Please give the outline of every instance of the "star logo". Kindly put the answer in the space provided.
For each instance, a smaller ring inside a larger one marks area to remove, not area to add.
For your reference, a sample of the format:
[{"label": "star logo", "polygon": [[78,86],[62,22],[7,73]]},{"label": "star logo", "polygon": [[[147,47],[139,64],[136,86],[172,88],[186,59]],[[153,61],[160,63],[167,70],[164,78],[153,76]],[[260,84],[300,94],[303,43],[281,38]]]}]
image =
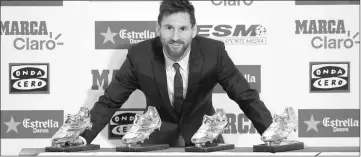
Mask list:
[{"label": "star logo", "polygon": [[106,33],[99,33],[105,37],[104,40],[103,44],[104,44],[109,41],[113,43],[114,44],[115,44],[114,40],[114,36],[118,33],[112,33],[110,29],[110,27],[108,27],[108,29]]},{"label": "star logo", "polygon": [[313,115],[314,114],[312,114],[309,121],[302,121],[308,125],[308,127],[306,131],[307,132],[311,130],[312,129],[316,131],[317,133],[318,131],[317,124],[321,123],[319,122],[321,121],[315,121]]},{"label": "star logo", "polygon": [[10,121],[8,122],[4,122],[4,124],[8,126],[7,132],[5,133],[7,133],[13,130],[14,131],[17,133],[18,133],[17,126],[22,122],[15,122],[13,116],[12,116]]}]

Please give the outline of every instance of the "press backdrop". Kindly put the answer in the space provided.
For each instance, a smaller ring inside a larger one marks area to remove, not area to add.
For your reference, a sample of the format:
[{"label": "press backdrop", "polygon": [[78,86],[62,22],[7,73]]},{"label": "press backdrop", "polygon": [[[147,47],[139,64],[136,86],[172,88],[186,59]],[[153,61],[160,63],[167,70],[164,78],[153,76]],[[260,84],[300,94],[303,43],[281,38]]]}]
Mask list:
[{"label": "press backdrop", "polygon": [[[196,9],[195,13],[200,35],[226,42],[226,50],[236,65],[253,87],[260,92],[260,96],[272,113],[281,113],[287,105],[294,108],[299,118],[299,129],[290,135],[289,139],[302,141],[308,146],[359,146],[359,90],[359,50],[360,42],[359,27],[359,4],[354,1],[332,2],[324,1],[317,3],[286,1],[212,1],[192,1]],[[129,46],[140,41],[155,37],[155,30],[160,1],[92,1],[14,2],[2,2],[1,13],[1,155],[17,155],[22,148],[42,148],[50,146],[51,137],[63,123],[65,114],[76,114],[81,106],[92,107],[112,79],[112,75],[120,68],[127,54]],[[221,87],[214,88],[213,101],[215,108],[224,108],[232,126],[223,135],[226,143],[234,144],[238,147],[251,147],[262,142],[259,135],[235,102],[229,99]],[[104,148],[116,147],[122,145],[120,139],[132,122],[135,113],[142,113],[145,106],[145,97],[141,91],[136,91],[115,115],[109,123],[93,142]]]}]

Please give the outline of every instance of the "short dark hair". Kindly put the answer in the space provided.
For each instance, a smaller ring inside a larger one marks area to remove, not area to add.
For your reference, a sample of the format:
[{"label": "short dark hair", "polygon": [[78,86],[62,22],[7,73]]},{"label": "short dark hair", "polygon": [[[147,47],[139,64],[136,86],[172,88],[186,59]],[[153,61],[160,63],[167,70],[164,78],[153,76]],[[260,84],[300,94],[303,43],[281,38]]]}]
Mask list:
[{"label": "short dark hair", "polygon": [[164,0],[161,3],[159,11],[158,20],[158,24],[161,25],[161,22],[163,18],[174,13],[181,12],[185,12],[189,14],[190,16],[190,22],[193,28],[194,24],[195,26],[196,21],[194,13],[195,11],[194,6],[188,1],[190,0]]}]

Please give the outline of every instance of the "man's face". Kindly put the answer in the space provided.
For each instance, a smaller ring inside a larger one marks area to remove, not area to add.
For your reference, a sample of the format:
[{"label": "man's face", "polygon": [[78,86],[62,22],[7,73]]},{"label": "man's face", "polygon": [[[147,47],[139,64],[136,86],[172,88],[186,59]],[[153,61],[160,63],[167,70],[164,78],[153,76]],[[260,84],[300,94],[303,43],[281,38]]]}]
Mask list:
[{"label": "man's face", "polygon": [[192,38],[194,38],[196,34],[196,27],[195,25],[192,29],[192,26],[190,22],[190,16],[188,13],[184,12],[177,12],[179,13],[174,13],[164,17],[162,21],[161,20],[161,25],[157,27],[157,32],[160,37],[161,41],[166,52],[167,56],[174,60],[179,60],[190,48]]}]

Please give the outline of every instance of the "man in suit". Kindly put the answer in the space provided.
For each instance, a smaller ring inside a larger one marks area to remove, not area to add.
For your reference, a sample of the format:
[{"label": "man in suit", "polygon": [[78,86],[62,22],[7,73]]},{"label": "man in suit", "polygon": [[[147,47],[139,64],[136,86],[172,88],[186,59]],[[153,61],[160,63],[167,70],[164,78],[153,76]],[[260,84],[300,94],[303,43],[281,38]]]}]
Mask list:
[{"label": "man in suit", "polygon": [[[203,115],[213,115],[215,110],[212,104],[212,90],[218,82],[227,93],[230,99],[234,100],[239,106],[246,116],[251,120],[257,131],[261,134],[272,124],[272,115],[260,99],[257,91],[250,88],[250,85],[238,70],[226,52],[224,43],[211,39],[197,36],[197,29],[193,6],[186,0],[166,0],[161,3],[159,11],[157,30],[158,37],[144,41],[133,46],[129,49],[126,59],[104,93],[95,104],[90,111],[92,118],[93,126],[91,130],[87,130],[79,137],[83,140],[76,140],[85,143],[91,143],[102,129],[107,125],[112,116],[122,105],[137,88],[145,94],[147,106],[153,106],[157,109],[162,121],[162,125],[160,131],[156,131],[152,133],[149,139],[144,141],[145,143],[160,144],[168,144],[172,147],[177,146],[188,146],[192,145],[191,138],[202,124]],[[223,143],[222,137],[213,142]]]}]

